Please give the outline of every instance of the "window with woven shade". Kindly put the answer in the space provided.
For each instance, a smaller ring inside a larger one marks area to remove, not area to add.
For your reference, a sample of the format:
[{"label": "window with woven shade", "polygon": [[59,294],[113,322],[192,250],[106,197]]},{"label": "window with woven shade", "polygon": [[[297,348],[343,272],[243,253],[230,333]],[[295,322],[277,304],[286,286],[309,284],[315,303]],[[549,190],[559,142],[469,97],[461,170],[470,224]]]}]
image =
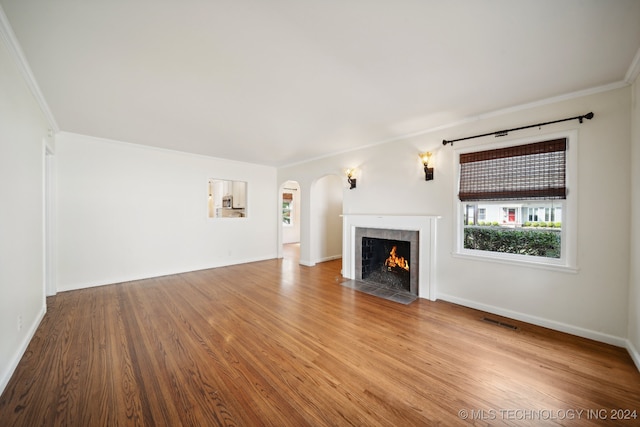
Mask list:
[{"label": "window with woven shade", "polygon": [[567,173],[567,164],[575,161],[575,149],[569,157],[569,137],[556,137],[548,140],[499,146],[477,151],[462,150],[457,158],[459,169],[457,196],[459,200],[459,224],[457,252],[461,254],[568,267],[574,263],[574,249],[568,248],[572,260],[568,260],[566,236],[575,236],[575,224],[570,224],[571,231],[567,235],[567,206],[573,206],[574,200],[569,203],[569,182],[575,183],[575,171],[570,177]]}]

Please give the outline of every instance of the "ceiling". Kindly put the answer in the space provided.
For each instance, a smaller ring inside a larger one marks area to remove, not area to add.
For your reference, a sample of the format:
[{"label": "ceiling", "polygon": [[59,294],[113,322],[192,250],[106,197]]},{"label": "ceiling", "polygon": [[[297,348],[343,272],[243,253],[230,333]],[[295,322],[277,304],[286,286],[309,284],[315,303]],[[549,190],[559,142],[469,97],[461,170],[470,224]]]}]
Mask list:
[{"label": "ceiling", "polygon": [[0,0],[4,11],[59,130],[135,143],[273,166],[286,165],[413,134],[502,109],[624,81],[640,48],[640,0],[335,0]]}]

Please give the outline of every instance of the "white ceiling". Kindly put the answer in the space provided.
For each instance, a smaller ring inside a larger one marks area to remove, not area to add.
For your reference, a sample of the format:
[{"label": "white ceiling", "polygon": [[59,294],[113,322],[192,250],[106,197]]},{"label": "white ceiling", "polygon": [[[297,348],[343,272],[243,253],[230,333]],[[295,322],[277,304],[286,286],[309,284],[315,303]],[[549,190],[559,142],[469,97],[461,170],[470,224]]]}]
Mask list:
[{"label": "white ceiling", "polygon": [[105,138],[275,166],[294,163],[435,128],[492,111],[623,81],[640,47],[640,0],[121,0],[0,0],[28,63],[60,130]]}]

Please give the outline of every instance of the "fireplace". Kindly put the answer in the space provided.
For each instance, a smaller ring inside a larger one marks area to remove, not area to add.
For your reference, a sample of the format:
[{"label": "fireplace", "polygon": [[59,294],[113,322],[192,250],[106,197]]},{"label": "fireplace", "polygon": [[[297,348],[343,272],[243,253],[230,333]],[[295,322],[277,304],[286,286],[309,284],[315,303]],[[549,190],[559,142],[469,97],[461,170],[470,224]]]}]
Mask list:
[{"label": "fireplace", "polygon": [[405,241],[382,239],[367,237],[362,237],[362,280],[375,283],[390,289],[399,290],[410,292],[410,267],[411,263],[410,250],[410,242]]},{"label": "fireplace", "polygon": [[419,249],[417,231],[388,229],[380,229],[364,227],[357,227],[355,231],[356,235],[356,246],[355,250],[356,266],[356,279],[376,284],[381,287],[397,291],[405,291],[414,295],[418,296]]},{"label": "fireplace", "polygon": [[[356,282],[369,284],[377,279],[371,276],[371,272],[377,268],[369,265],[371,257],[377,258],[376,263],[383,263],[389,257],[394,246],[396,246],[395,257],[404,258],[408,267],[408,288],[405,280],[407,273],[397,271],[397,266],[392,266],[392,270],[402,276],[400,281],[402,288],[399,293],[410,294],[421,298],[436,299],[434,267],[436,234],[436,222],[439,217],[434,215],[387,215],[343,214],[343,276]],[[379,255],[366,254],[369,250],[366,245],[370,245],[371,239],[396,242],[397,244],[386,242],[385,256]],[[382,290],[385,285],[391,289],[395,288],[396,277],[393,284],[380,284]],[[365,244],[365,255],[367,259],[363,261],[363,242],[370,242]],[[410,245],[407,251],[406,242]]]}]

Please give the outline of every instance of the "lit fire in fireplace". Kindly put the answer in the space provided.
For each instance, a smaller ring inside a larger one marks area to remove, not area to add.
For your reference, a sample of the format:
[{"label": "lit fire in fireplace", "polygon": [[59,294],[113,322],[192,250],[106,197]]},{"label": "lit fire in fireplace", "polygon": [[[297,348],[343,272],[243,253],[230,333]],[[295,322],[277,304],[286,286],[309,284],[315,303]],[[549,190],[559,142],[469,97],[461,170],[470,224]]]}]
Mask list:
[{"label": "lit fire in fireplace", "polygon": [[390,252],[390,256],[385,260],[385,266],[390,270],[395,267],[401,268],[409,272],[409,264],[407,260],[403,257],[398,257],[396,254],[397,247],[393,246]]}]

